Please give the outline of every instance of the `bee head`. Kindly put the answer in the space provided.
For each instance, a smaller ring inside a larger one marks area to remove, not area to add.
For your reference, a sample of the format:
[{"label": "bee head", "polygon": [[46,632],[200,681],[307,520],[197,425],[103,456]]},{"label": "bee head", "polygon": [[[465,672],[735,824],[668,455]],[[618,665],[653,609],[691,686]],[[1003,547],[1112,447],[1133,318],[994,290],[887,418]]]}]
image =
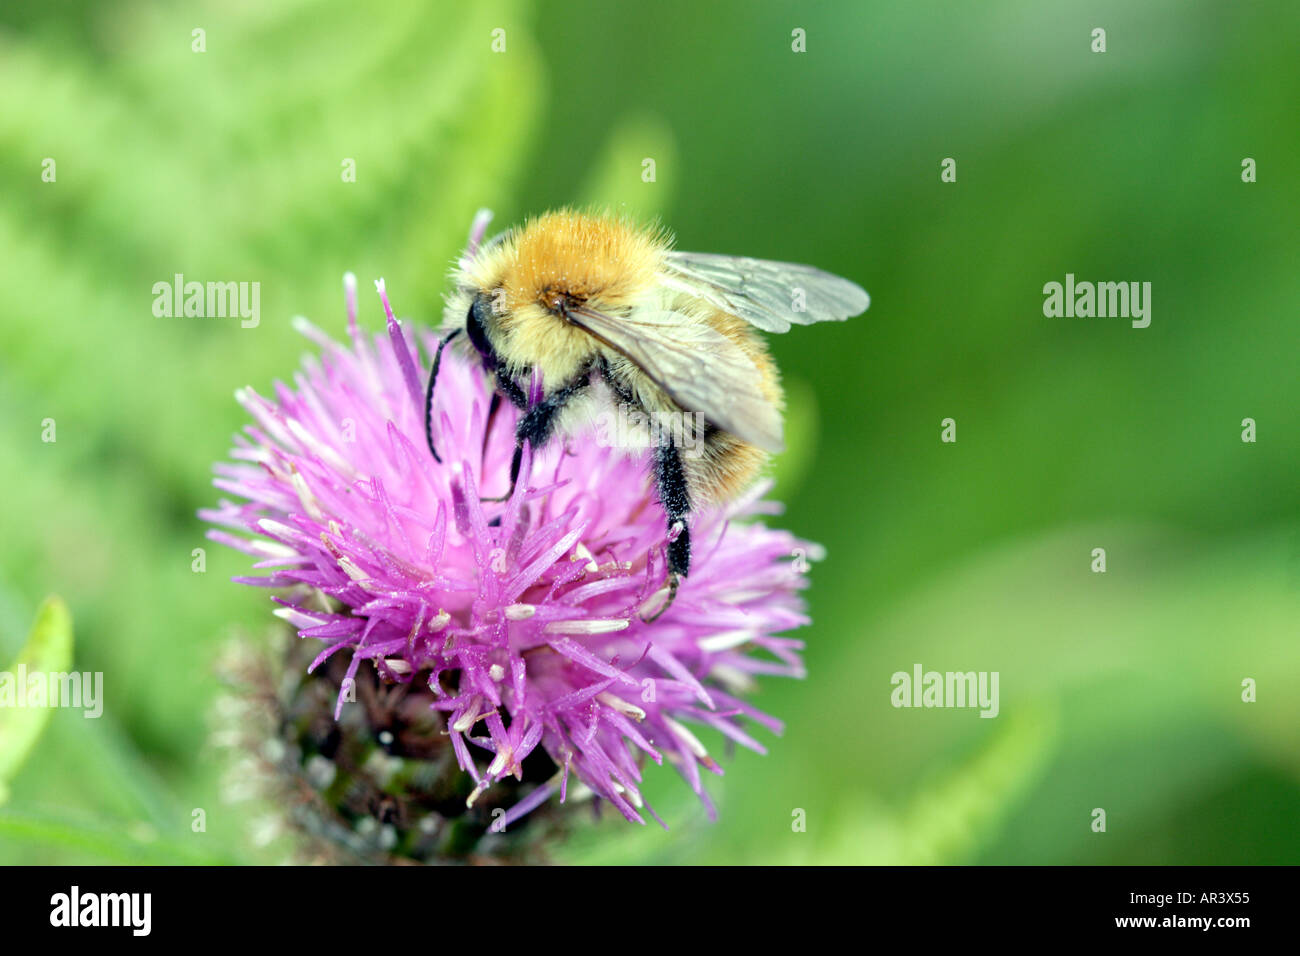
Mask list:
[{"label": "bee head", "polygon": [[533,219],[512,239],[510,259],[500,278],[512,316],[532,309],[534,314],[567,320],[569,311],[585,305],[613,312],[633,304],[654,282],[664,245],[660,236],[629,221],[606,213],[580,213],[564,209]]}]

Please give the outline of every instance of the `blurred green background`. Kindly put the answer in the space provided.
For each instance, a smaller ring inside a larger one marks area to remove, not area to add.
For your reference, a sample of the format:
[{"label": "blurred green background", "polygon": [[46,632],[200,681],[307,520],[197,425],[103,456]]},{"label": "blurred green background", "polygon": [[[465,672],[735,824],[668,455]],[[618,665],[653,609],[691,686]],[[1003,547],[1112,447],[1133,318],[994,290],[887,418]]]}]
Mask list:
[{"label": "blurred green background", "polygon": [[[829,548],[813,575],[806,681],[765,680],[756,703],[788,722],[766,757],[740,752],[712,784],[721,819],[713,825],[672,770],[650,770],[648,792],[672,831],[607,821],[577,834],[563,859],[610,862],[1300,863],[1300,570],[1298,341],[1300,9],[1294,2],[1101,2],[546,3],[52,2],[0,7],[0,664],[13,659],[45,594],[61,593],[76,619],[76,667],[105,672],[106,716],[56,711],[0,811],[0,862],[260,860],[245,836],[247,811],[217,800],[218,763],[207,741],[214,652],[230,635],[266,627],[267,594],[231,584],[248,559],[206,542],[194,511],[216,500],[209,473],[244,420],[231,392],[291,375],[306,347],[289,323],[300,312],[337,335],[345,325],[339,276],[350,268],[362,279],[362,320],[379,327],[369,279],[385,275],[399,314],[436,322],[445,274],[477,206],[494,207],[499,226],[559,204],[597,200],[664,217],[683,248],[811,262],[859,281],[874,297],[865,317],[772,340],[791,392],[792,450],[776,465],[785,526]],[[1001,714],[892,708],[890,676],[918,662],[927,669],[1000,672]],[[1065,277],[1152,282],[1152,323],[1043,317],[1043,285]],[[261,321],[154,318],[151,287],[181,271],[189,278],[261,282]],[[940,443],[940,421],[955,418],[958,442]],[[190,832],[193,807],[207,809],[207,833]],[[207,547],[207,573],[190,571],[194,547]],[[943,158],[957,159],[957,182],[939,181]],[[1242,158],[1257,160],[1258,182],[1242,183]],[[1107,29],[1107,53],[1091,52],[1093,28]],[[1093,808],[1107,810],[1107,833],[1091,832]],[[1090,571],[1095,547],[1107,549],[1107,573]],[[1243,679],[1258,681],[1258,702],[1241,701]],[[1245,417],[1257,421],[1258,442],[1240,440]],[[806,53],[792,52],[792,29],[806,30]],[[45,418],[57,422],[57,442],[40,440]]]}]

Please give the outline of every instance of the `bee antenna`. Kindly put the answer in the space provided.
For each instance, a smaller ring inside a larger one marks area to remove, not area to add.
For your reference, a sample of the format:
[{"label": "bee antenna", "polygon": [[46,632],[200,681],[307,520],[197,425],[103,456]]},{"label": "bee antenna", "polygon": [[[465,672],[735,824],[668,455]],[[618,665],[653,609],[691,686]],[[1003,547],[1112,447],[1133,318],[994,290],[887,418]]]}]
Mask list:
[{"label": "bee antenna", "polygon": [[458,335],[461,330],[457,328],[450,331],[440,342],[433,361],[425,395],[425,430],[428,447],[435,461],[441,464],[442,460],[436,451],[433,438],[432,402],[443,351],[447,344]]}]

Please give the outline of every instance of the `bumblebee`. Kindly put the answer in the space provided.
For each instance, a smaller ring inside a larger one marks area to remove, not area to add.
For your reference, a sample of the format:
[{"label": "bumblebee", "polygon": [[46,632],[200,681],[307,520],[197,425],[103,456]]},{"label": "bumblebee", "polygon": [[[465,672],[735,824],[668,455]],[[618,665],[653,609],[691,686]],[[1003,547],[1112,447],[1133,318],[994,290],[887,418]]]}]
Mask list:
[{"label": "bumblebee", "polygon": [[[701,505],[731,501],[757,477],[769,454],[783,450],[783,398],[778,372],[759,332],[784,333],[794,325],[846,319],[868,308],[868,293],[852,282],[806,265],[675,250],[668,233],[605,213],[562,210],[544,214],[485,243],[479,243],[490,214],[480,213],[466,253],[453,272],[442,339],[430,374],[426,405],[426,431],[431,452],[437,461],[431,418],[432,397],[442,349],[462,332],[493,379],[497,394],[519,408],[508,498],[517,482],[525,442],[536,450],[566,429],[583,403],[612,402],[649,420],[695,421],[699,428],[656,428],[652,460],[657,493],[667,515],[667,580],[662,605],[647,621],[655,620],[672,602],[691,562],[690,514]],[[525,384],[538,371],[543,385],[540,400],[530,401]],[[693,454],[682,454],[688,440]]]}]

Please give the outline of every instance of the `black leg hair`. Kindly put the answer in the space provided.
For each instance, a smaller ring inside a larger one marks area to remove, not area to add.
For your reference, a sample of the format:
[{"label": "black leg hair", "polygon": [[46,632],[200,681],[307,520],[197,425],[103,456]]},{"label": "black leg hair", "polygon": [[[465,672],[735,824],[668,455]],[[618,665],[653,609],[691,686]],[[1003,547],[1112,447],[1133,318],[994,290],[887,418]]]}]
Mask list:
[{"label": "black leg hair", "polygon": [[663,605],[651,616],[641,618],[647,623],[653,622],[670,607],[675,599],[681,578],[688,576],[691,562],[690,533],[686,521],[691,509],[689,491],[678,448],[668,439],[656,448],[655,473],[658,492],[667,516],[669,536],[680,522],[680,530],[676,538],[668,541],[666,550],[668,575],[667,582],[668,594]]},{"label": "black leg hair", "polygon": [[527,412],[529,408],[528,396],[515,381],[502,367],[495,367],[495,378],[498,391],[506,396],[517,409]]},{"label": "black leg hair", "polygon": [[[585,371],[567,385],[557,390],[533,407],[527,409],[527,400],[514,382],[505,377],[519,394],[526,411],[516,425],[516,445],[511,464],[509,489],[503,496],[481,499],[485,501],[506,501],[513,495],[521,467],[524,442],[536,449],[544,445],[550,438],[558,415],[572,398],[586,389],[590,382],[590,371]],[[511,401],[519,404],[510,392],[503,387]],[[503,376],[498,372],[498,382],[503,381]]]}]

